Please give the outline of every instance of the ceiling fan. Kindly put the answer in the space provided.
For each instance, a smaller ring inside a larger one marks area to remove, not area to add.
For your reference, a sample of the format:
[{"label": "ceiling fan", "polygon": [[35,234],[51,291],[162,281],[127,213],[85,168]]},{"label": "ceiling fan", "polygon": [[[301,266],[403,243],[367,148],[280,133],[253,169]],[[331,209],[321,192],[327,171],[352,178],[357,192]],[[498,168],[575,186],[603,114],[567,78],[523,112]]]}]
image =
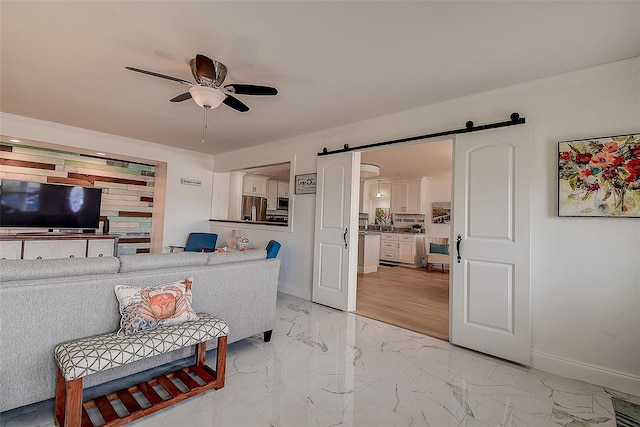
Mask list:
[{"label": "ceiling fan", "polygon": [[232,95],[274,96],[279,92],[273,87],[250,84],[243,84],[233,83],[221,87],[227,74],[227,67],[220,62],[211,59],[198,53],[195,58],[190,60],[190,67],[196,83],[192,83],[186,80],[154,72],[127,66],[126,69],[137,72],[174,81],[187,86],[191,86],[188,91],[171,99],[170,102],[181,102],[191,98],[205,110],[202,142],[204,142],[204,135],[206,128],[206,114],[209,109],[216,108],[222,103],[235,110],[241,112],[249,112],[249,107]]}]

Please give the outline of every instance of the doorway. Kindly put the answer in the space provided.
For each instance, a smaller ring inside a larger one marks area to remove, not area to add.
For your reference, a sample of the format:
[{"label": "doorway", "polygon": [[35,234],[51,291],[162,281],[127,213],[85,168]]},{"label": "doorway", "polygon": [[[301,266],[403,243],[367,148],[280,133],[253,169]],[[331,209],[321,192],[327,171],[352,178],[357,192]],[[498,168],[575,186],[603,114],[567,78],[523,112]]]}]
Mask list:
[{"label": "doorway", "polygon": [[377,320],[446,341],[449,341],[449,276],[448,271],[443,272],[438,269],[433,269],[431,273],[418,268],[380,266],[377,272],[366,274],[358,274],[357,281],[356,314]]},{"label": "doorway", "polygon": [[[360,221],[361,233],[365,223],[369,233],[377,233],[381,231],[392,231],[401,236],[413,235],[415,242],[412,263],[388,262],[389,253],[384,253],[376,271],[358,268],[355,313],[377,320],[447,341],[449,340],[449,269],[441,269],[439,265],[427,272],[425,268],[423,237],[450,237],[450,227],[449,222],[437,224],[432,221],[432,203],[451,202],[452,140],[448,139],[392,147],[362,152],[360,161],[364,164],[373,164],[380,167],[379,175],[360,181],[360,219],[366,218],[366,222]],[[391,191],[398,191],[402,183],[417,183],[419,190],[419,201],[408,206],[418,206],[408,211],[398,212],[397,199],[393,210],[391,204]]]},{"label": "doorway", "polygon": [[[455,240],[449,239],[456,256],[451,264],[450,293],[450,342],[465,347],[525,365],[529,365],[530,355],[530,185],[531,127],[515,119],[510,122],[498,123],[489,129],[480,129],[457,135],[455,144],[454,197],[452,209]],[[357,286],[357,236],[353,231],[358,230],[358,177],[361,151],[347,150],[340,153],[320,154],[317,161],[316,223],[314,255],[313,301],[342,310],[355,311]]]}]

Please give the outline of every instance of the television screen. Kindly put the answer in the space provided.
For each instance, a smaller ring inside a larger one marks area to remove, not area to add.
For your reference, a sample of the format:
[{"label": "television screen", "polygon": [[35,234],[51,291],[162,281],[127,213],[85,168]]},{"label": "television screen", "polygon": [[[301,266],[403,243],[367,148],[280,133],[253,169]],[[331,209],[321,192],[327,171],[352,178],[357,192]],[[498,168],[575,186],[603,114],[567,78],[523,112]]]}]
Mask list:
[{"label": "television screen", "polygon": [[51,184],[4,179],[0,183],[0,227],[30,227],[53,228],[73,228],[94,229],[99,227],[100,209],[102,192],[101,188]]}]

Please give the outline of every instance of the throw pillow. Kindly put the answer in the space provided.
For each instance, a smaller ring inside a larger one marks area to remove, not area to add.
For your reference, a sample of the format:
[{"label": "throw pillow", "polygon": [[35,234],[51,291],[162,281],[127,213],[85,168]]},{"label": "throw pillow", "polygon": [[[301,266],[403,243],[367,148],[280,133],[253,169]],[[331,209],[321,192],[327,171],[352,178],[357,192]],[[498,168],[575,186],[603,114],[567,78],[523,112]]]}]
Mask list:
[{"label": "throw pillow", "polygon": [[139,287],[123,285],[116,285],[114,288],[119,304],[121,319],[118,335],[126,335],[163,326],[182,323],[188,321],[200,319],[192,308],[192,295],[191,290],[193,278],[189,277],[179,281],[152,287]]},{"label": "throw pillow", "polygon": [[447,244],[442,244],[430,243],[430,253],[434,253],[441,254],[449,255],[449,245]]}]

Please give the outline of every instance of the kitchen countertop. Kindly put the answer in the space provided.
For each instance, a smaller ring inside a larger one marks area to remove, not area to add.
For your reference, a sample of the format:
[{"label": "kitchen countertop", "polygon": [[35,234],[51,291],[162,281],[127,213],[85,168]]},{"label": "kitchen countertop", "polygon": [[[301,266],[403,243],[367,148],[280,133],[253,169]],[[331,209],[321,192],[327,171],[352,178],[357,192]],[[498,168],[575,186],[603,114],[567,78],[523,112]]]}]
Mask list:
[{"label": "kitchen countertop", "polygon": [[215,219],[211,219],[208,221],[213,222],[233,223],[242,224],[255,224],[275,226],[284,226],[284,227],[288,226],[288,222],[265,221],[258,221],[236,220],[227,220]]},{"label": "kitchen countertop", "polygon": [[371,230],[373,229],[363,230],[361,228],[360,232],[365,231],[369,233],[379,233],[398,234],[406,234],[425,235],[424,230],[422,230],[418,232],[411,230],[413,229],[408,229],[404,228],[406,229],[383,230]]}]

